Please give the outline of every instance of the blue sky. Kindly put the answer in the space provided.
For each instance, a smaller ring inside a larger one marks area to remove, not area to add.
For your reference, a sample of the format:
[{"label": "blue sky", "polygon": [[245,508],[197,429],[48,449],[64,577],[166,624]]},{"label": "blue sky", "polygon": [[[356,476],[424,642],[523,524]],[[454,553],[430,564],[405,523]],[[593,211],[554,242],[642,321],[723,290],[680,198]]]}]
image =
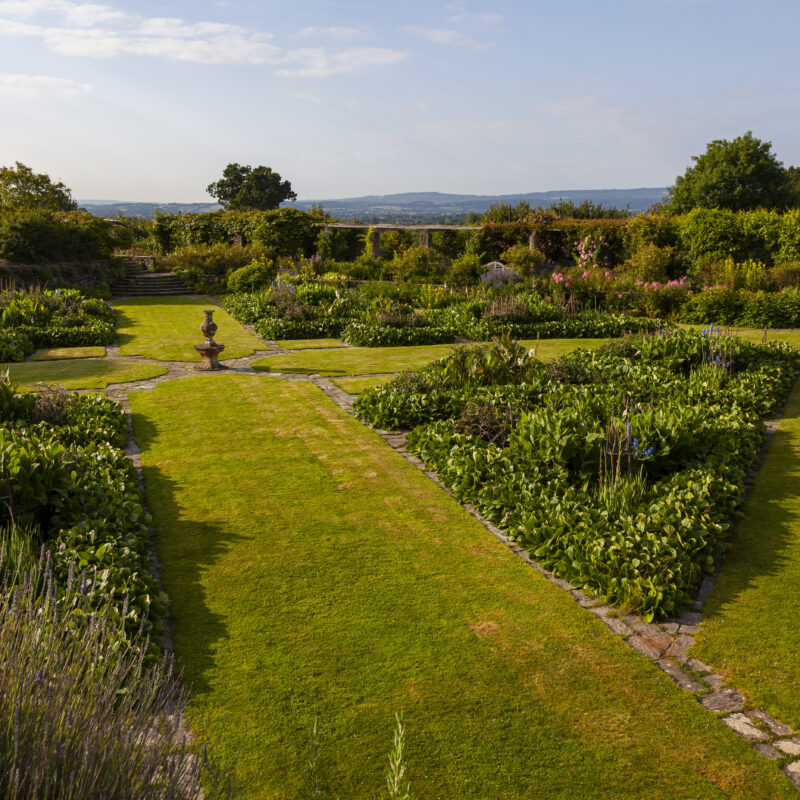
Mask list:
[{"label": "blue sky", "polygon": [[0,0],[0,165],[19,160],[68,184],[76,197],[186,202],[206,200],[205,188],[229,162],[269,165],[290,180],[301,199],[413,191],[492,193],[668,185],[713,138],[733,138],[749,129],[770,142],[784,164],[800,164],[799,0],[629,0],[515,1],[339,2],[335,0],[176,2],[82,2],[78,0]]}]

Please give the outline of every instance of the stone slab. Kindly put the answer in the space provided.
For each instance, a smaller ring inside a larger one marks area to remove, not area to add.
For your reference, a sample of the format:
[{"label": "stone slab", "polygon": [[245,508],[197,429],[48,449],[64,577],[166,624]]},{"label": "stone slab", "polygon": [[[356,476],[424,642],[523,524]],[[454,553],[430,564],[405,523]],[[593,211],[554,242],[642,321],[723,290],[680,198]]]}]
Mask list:
[{"label": "stone slab", "polygon": [[800,761],[795,761],[785,766],[784,770],[797,788],[800,789]]},{"label": "stone slab", "polygon": [[769,738],[767,734],[759,728],[755,726],[749,718],[744,713],[735,713],[723,718],[723,722],[745,739],[753,742],[765,740]]},{"label": "stone slab", "polygon": [[626,638],[626,641],[631,648],[643,655],[654,660],[661,658],[661,651],[637,635],[632,635]]},{"label": "stone slab", "polygon": [[668,622],[660,625],[661,629],[665,632],[671,635],[677,635],[681,624],[674,622]]},{"label": "stone slab", "polygon": [[694,645],[694,637],[681,633],[676,637],[667,650],[667,655],[681,663],[686,663],[688,659],[687,651]]},{"label": "stone slab", "polygon": [[767,727],[770,732],[777,736],[790,736],[793,732],[792,728],[782,723],[761,709],[757,709],[747,713],[751,718],[759,720]]},{"label": "stone slab", "polygon": [[725,687],[725,680],[721,675],[715,674],[704,675],[703,680],[706,684],[713,689],[721,689]]},{"label": "stone slab", "polygon": [[712,668],[703,662],[694,658],[688,659],[687,665],[689,668],[699,673],[709,673],[714,672]]},{"label": "stone slab", "polygon": [[776,760],[783,758],[783,755],[768,743],[758,743],[753,746],[757,753],[768,759]]},{"label": "stone slab", "polygon": [[655,663],[673,679],[678,686],[688,691],[695,692],[702,691],[705,687],[698,681],[689,676],[673,661],[669,659],[660,659]]},{"label": "stone slab", "polygon": [[702,614],[697,611],[687,611],[674,619],[673,621],[686,625],[699,625],[702,620]]},{"label": "stone slab", "polygon": [[700,699],[701,704],[708,710],[719,712],[740,712],[744,704],[744,697],[733,689],[721,689],[702,696]]},{"label": "stone slab", "polygon": [[622,620],[616,617],[610,616],[604,616],[600,619],[614,632],[623,636],[630,636],[632,632]]},{"label": "stone slab", "polygon": [[788,739],[779,739],[773,743],[775,747],[787,755],[796,756],[800,756],[800,737],[795,737]]}]

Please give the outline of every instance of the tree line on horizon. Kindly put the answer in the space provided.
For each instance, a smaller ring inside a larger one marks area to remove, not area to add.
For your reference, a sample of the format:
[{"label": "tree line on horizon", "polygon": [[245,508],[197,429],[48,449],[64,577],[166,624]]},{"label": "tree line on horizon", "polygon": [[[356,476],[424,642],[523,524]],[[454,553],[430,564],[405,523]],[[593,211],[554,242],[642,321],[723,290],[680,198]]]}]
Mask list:
[{"label": "tree line on horizon", "polygon": [[[784,167],[772,150],[772,143],[760,140],[748,132],[730,141],[723,139],[711,141],[702,155],[692,157],[693,164],[677,177],[661,204],[657,204],[651,211],[672,215],[686,213],[695,208],[706,208],[742,211],[758,209],[783,210],[800,206],[800,166]],[[297,199],[289,181],[267,166],[253,167],[232,162],[226,166],[220,178],[205,189],[226,211],[267,210],[278,208],[281,202]],[[40,212],[79,211],[69,188],[61,182],[53,182],[46,173],[38,174],[18,160],[14,166],[0,167],[0,215],[24,210]],[[477,224],[511,222],[540,217],[587,219],[626,218],[633,215],[629,208],[621,209],[586,200],[581,203],[563,199],[546,207],[533,208],[525,199],[516,204],[496,203],[482,214],[470,213],[466,221]]]}]

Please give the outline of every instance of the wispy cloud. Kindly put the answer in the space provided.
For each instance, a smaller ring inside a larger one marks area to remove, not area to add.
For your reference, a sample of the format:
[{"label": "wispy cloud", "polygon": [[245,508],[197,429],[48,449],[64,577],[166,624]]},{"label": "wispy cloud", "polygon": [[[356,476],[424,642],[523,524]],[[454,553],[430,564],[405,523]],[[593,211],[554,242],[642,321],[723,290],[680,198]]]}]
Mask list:
[{"label": "wispy cloud", "polygon": [[5,74],[0,74],[0,95],[8,95],[27,98],[38,98],[43,96],[72,97],[91,91],[91,85],[76,82],[68,79],[45,75]]},{"label": "wispy cloud", "polygon": [[363,38],[369,33],[370,29],[366,26],[358,27],[336,26],[322,27],[310,26],[300,30],[296,35],[301,38],[323,38],[341,40],[349,40]]},{"label": "wispy cloud", "polygon": [[414,25],[404,27],[404,31],[416,38],[424,40],[434,44],[441,45],[463,47],[478,50],[485,50],[493,47],[493,43],[480,43],[461,31],[445,28],[437,28]]},{"label": "wispy cloud", "polygon": [[323,48],[308,48],[290,51],[281,60],[294,66],[287,66],[277,70],[276,74],[285,77],[309,77],[318,78],[351,73],[369,68],[399,63],[408,57],[407,52],[386,48],[366,47],[362,48],[351,48],[330,53]]},{"label": "wispy cloud", "polygon": [[445,11],[449,14],[448,18],[452,22],[460,23],[465,22],[481,26],[491,26],[502,22],[503,18],[501,14],[494,12],[469,11],[463,1],[449,4],[445,7]]},{"label": "wispy cloud", "polygon": [[[40,39],[52,52],[77,57],[106,58],[130,55],[213,65],[274,65],[277,74],[286,77],[326,77],[345,74],[372,67],[397,63],[408,57],[405,52],[387,48],[369,47],[339,49],[323,47],[287,50],[278,46],[269,33],[250,29],[234,24],[207,21],[191,22],[176,17],[144,17],[127,13],[108,5],[60,0],[5,0],[0,3],[0,35]],[[366,28],[306,28],[305,37],[320,36],[340,40],[361,35]]]},{"label": "wispy cloud", "polygon": [[482,26],[498,25],[503,19],[502,15],[491,12],[458,12],[449,17],[450,21],[458,23],[464,22],[476,24]]}]

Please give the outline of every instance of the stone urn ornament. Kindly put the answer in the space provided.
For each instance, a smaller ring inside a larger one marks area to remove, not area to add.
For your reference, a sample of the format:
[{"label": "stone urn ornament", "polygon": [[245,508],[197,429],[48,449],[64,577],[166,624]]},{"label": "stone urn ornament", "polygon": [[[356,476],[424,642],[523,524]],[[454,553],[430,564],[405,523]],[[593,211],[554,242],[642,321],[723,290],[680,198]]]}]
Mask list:
[{"label": "stone urn ornament", "polygon": [[195,348],[202,357],[201,363],[195,366],[195,370],[220,370],[225,369],[224,365],[220,364],[218,358],[219,354],[224,350],[225,346],[216,343],[213,338],[218,328],[216,324],[213,320],[213,310],[204,310],[204,321],[200,328],[205,338],[205,342],[201,345],[196,345]]}]

